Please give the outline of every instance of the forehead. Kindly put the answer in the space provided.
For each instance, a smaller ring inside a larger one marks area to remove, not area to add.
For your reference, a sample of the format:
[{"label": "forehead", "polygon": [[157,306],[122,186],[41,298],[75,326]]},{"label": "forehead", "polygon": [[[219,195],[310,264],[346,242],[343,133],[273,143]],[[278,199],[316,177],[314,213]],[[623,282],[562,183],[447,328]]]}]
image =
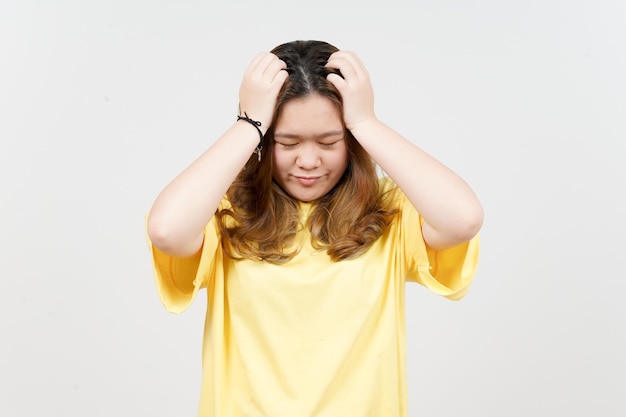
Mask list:
[{"label": "forehead", "polygon": [[275,135],[287,134],[292,135],[303,134],[310,134],[332,130],[339,130],[343,131],[343,123],[342,116],[335,103],[328,98],[318,94],[313,94],[305,97],[290,100],[282,105],[281,109],[276,122]]}]

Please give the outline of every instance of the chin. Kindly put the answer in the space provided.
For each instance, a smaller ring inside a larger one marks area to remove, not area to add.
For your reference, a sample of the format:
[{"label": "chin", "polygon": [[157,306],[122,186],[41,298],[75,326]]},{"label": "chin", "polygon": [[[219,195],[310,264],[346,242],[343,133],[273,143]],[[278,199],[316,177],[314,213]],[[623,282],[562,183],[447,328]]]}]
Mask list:
[{"label": "chin", "polygon": [[322,197],[325,194],[319,193],[311,193],[293,192],[289,192],[289,195],[293,198],[301,202],[306,202],[306,203],[314,201]]},{"label": "chin", "polygon": [[309,203],[316,200],[320,198],[322,196],[314,195],[315,196],[307,195],[297,195],[291,194],[292,197],[300,202]]}]

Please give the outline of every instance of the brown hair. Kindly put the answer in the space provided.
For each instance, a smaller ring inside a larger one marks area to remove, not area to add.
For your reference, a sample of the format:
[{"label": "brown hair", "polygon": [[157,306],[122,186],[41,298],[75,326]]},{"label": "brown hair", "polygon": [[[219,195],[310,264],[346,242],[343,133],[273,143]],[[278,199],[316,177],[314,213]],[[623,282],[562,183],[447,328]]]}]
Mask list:
[{"label": "brown hair", "polygon": [[[385,208],[384,197],[379,188],[375,163],[350,132],[346,129],[345,138],[348,151],[348,166],[336,187],[314,202],[306,225],[300,224],[299,202],[290,196],[272,180],[274,132],[271,126],[265,136],[263,144],[263,158],[259,163],[256,153],[252,155],[229,189],[226,196],[232,207],[219,208],[216,214],[223,238],[222,243],[225,253],[234,258],[264,260],[274,263],[286,262],[297,254],[297,250],[286,251],[292,244],[299,228],[308,227],[311,233],[312,246],[318,249],[325,249],[333,261],[354,258],[366,251],[382,234],[389,223],[392,212]],[[279,94],[272,124],[274,126],[283,105],[290,100],[314,94],[319,94],[331,100],[343,115],[343,106],[340,93],[326,78],[331,71],[340,75],[338,70],[325,67],[329,57],[337,48],[325,42],[317,41],[295,41],[277,46],[271,51],[286,63],[289,75]]]}]

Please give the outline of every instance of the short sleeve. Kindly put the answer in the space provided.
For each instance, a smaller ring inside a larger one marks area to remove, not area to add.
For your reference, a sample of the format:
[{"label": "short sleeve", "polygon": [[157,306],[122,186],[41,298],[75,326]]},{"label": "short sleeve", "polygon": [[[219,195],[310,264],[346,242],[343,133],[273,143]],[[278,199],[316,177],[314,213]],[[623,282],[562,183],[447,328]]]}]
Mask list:
[{"label": "short sleeve", "polygon": [[169,311],[175,313],[181,313],[189,307],[195,298],[199,290],[207,285],[207,283],[212,277],[215,266],[216,253],[219,245],[218,232],[216,221],[214,216],[204,230],[204,238],[202,246],[198,253],[190,257],[177,257],[166,254],[154,246],[146,234],[147,241],[152,258],[156,286],[158,294],[165,308]]},{"label": "short sleeve", "polygon": [[401,219],[399,226],[400,228],[401,244],[404,250],[403,254],[406,259],[407,273],[407,281],[417,282],[437,294],[452,300],[459,300],[467,293],[477,268],[479,252],[479,238],[478,234],[471,240],[455,247],[442,250],[434,250],[427,248],[421,230],[423,219],[405,195],[398,188],[396,196]]},{"label": "short sleeve", "polygon": [[427,250],[428,260],[428,265],[420,266],[418,278],[418,282],[440,295],[452,300],[460,300],[468,291],[478,265],[479,245],[479,237],[478,235],[469,241],[455,247],[442,250]]}]

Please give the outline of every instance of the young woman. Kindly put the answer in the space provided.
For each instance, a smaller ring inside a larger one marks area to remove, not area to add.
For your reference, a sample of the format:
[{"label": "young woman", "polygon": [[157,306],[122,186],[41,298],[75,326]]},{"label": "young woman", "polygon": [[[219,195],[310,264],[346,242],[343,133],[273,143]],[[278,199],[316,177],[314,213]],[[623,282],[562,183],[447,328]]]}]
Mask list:
[{"label": "young woman", "polygon": [[[161,192],[148,215],[147,226],[159,294],[166,308],[177,313],[187,308],[201,288],[207,288],[208,302],[203,350],[203,378],[199,416],[284,416],[391,417],[407,415],[405,349],[404,282],[415,281],[452,300],[465,295],[475,270],[478,254],[478,232],[484,218],[481,205],[468,185],[457,175],[377,119],[374,111],[373,92],[367,71],[356,55],[320,41],[295,41],[256,56],[244,74],[240,90],[240,115],[227,132]],[[379,178],[376,165],[386,174]]]}]

